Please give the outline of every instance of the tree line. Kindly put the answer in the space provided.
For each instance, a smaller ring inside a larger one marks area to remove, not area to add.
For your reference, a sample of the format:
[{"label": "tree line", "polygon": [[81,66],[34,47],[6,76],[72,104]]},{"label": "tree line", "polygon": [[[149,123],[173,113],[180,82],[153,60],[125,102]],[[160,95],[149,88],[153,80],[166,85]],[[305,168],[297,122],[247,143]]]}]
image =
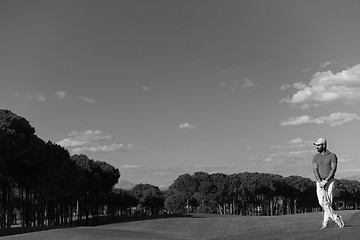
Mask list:
[{"label": "tree line", "polygon": [[[186,174],[180,175],[166,191],[160,191],[158,187],[147,184],[138,184],[131,190],[115,189],[111,194],[111,200],[108,204],[110,215],[122,215],[129,216],[135,214],[155,215],[161,212],[169,214],[200,213],[241,215],[265,215],[269,216],[276,215],[282,215],[321,211],[316,194],[316,184],[311,179],[293,175],[293,176],[284,177],[276,174],[262,173],[253,173],[247,172],[232,174],[196,172],[193,174]],[[340,179],[336,181],[337,187],[334,193],[334,208],[343,210],[359,209],[360,197],[360,181]]]},{"label": "tree line", "polygon": [[[315,184],[311,179],[298,176],[284,177],[276,174],[244,172],[230,175],[219,173],[211,174],[202,172],[180,175],[166,191],[162,191],[157,187],[150,184],[138,184],[131,190],[114,188],[120,177],[120,170],[105,162],[93,160],[82,154],[71,156],[67,150],[51,141],[45,142],[35,135],[35,130],[26,119],[7,110],[0,110],[0,228],[8,228],[15,223],[19,223],[23,226],[49,226],[72,225],[74,220],[78,224],[98,224],[100,215],[116,216],[149,215],[199,212],[208,213],[248,215],[271,215],[290,214],[315,211],[319,210],[315,190]],[[335,195],[335,204],[337,208],[346,209],[358,209],[360,198],[360,185],[359,181],[340,180]]]},{"label": "tree line", "polygon": [[[222,173],[211,174],[204,172],[197,172],[192,175],[186,174],[179,176],[169,188],[167,192],[164,205],[166,209],[173,213],[196,212],[226,214],[249,215],[280,215],[321,211],[316,195],[316,187],[315,182],[308,178],[297,176],[292,176],[284,177],[276,174],[262,173],[252,173],[246,172],[227,175]],[[355,181],[342,179],[337,181],[337,186],[334,196],[334,204],[337,209],[359,209],[360,195],[360,181]]]}]

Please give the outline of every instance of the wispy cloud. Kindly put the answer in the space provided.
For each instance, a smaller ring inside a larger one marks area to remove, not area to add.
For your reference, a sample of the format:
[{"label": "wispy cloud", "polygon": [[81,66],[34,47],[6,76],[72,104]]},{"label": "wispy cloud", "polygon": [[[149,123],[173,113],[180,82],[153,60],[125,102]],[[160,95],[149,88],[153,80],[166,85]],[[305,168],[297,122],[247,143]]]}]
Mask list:
[{"label": "wispy cloud", "polygon": [[303,142],[303,139],[301,138],[296,138],[291,140],[290,139],[289,144],[298,144]]},{"label": "wispy cloud", "polygon": [[92,103],[97,103],[98,101],[94,99],[82,96],[79,96],[79,99],[87,103],[94,104]]},{"label": "wispy cloud", "polygon": [[327,68],[326,67],[335,63],[334,61],[328,61],[326,62],[325,62],[320,65],[322,69],[323,68]]},{"label": "wispy cloud", "polygon": [[256,84],[253,81],[248,78],[246,78],[242,81],[237,80],[225,81],[220,82],[220,86],[223,87],[228,87],[230,90],[235,91],[239,88],[245,88],[252,87]]},{"label": "wispy cloud", "polygon": [[111,139],[111,135],[106,135],[100,130],[87,130],[85,131],[74,131],[69,134],[69,136],[74,137],[78,139],[89,141],[93,141],[105,139]]},{"label": "wispy cloud", "polygon": [[34,94],[27,94],[26,97],[32,100],[36,100],[41,102],[45,102],[47,99],[45,94],[41,92]]},{"label": "wispy cloud", "polygon": [[282,85],[280,89],[283,91],[284,91],[291,88],[291,85],[289,84],[286,84]]},{"label": "wispy cloud", "polygon": [[[59,90],[54,93],[48,94],[42,93],[44,92],[33,93],[29,93],[25,95],[26,97],[27,98],[31,100],[36,100],[42,102],[46,102],[48,99],[47,95],[51,97],[53,99],[55,98],[64,100],[65,99],[74,99],[74,97],[68,95],[67,92],[60,90]],[[87,103],[92,104],[99,102],[99,101],[88,97],[82,96],[77,96],[79,97],[75,97],[79,100]],[[19,98],[22,94],[18,92],[16,92],[16,96],[19,96]]]},{"label": "wispy cloud", "polygon": [[64,147],[76,147],[88,145],[92,142],[105,139],[111,139],[111,135],[105,135],[99,130],[88,130],[86,131],[73,131],[72,133],[68,134],[68,138],[66,138],[58,142],[58,144]]},{"label": "wispy cloud", "polygon": [[74,148],[72,149],[72,153],[76,154],[77,153],[92,152],[90,153],[108,152],[119,151],[117,150],[124,151],[129,151],[133,149],[134,147],[134,145],[130,144],[127,145],[114,143],[115,144],[110,145],[94,146],[86,146]]},{"label": "wispy cloud", "polygon": [[181,129],[194,129],[197,127],[189,123],[183,123],[185,124],[180,124],[178,128]]},{"label": "wispy cloud", "polygon": [[305,148],[309,146],[312,146],[313,141],[309,140],[305,140],[301,138],[295,138],[282,145],[279,145],[273,146],[270,148],[275,149],[294,149]]},{"label": "wispy cloud", "polygon": [[242,85],[243,88],[251,87],[255,85],[250,79],[246,78],[245,77],[244,82]]},{"label": "wispy cloud", "polygon": [[77,147],[86,145],[90,142],[88,141],[80,140],[69,138],[65,138],[67,139],[64,139],[56,143],[63,147],[68,148],[70,148]]},{"label": "wispy cloud", "polygon": [[61,99],[65,99],[67,97],[67,93],[63,91],[59,91],[55,92],[56,96]]},{"label": "wispy cloud", "polygon": [[290,166],[294,166],[303,167],[309,165],[310,163],[309,159],[311,159],[314,153],[314,148],[309,149],[309,147],[312,147],[313,145],[311,140],[305,140],[299,137],[294,138],[283,144],[270,147],[275,151],[266,156],[265,155],[263,162],[269,167],[279,167],[281,168],[285,166],[289,167]]},{"label": "wispy cloud", "polygon": [[346,113],[336,112],[338,113],[333,113],[328,116],[322,116],[318,118],[314,118],[307,115],[305,115],[298,117],[293,117],[286,120],[281,121],[281,126],[295,126],[313,124],[328,124],[331,126],[335,126],[340,125],[351,122],[356,120],[360,120],[360,118],[358,115],[350,113]]},{"label": "wispy cloud", "polygon": [[[84,96],[76,96],[78,97],[74,97],[81,101],[85,102],[86,103],[93,104],[98,102],[100,101]],[[68,98],[72,99],[74,98],[70,96],[65,92],[60,90],[55,93],[56,95],[59,99],[63,99]]]},{"label": "wispy cloud", "polygon": [[227,87],[231,90],[234,91],[238,89],[239,88],[246,88],[254,86],[256,84],[249,78],[245,78],[242,80],[240,80],[242,77],[240,72],[233,70],[224,70],[221,72],[225,75],[225,79],[224,79],[220,82],[220,86],[223,87]]},{"label": "wispy cloud", "polygon": [[300,90],[306,87],[306,83],[305,85],[303,82],[297,82],[299,83],[294,83],[291,85],[289,84],[285,84],[281,86],[281,89],[282,91],[292,88]]},{"label": "wispy cloud", "polygon": [[74,131],[68,134],[66,138],[56,143],[62,146],[69,149],[72,154],[89,152],[94,153],[102,152],[123,151],[129,151],[133,149],[134,145],[130,144],[124,145],[126,144],[113,143],[105,145],[100,142],[104,140],[108,140],[112,139],[111,135],[107,134],[103,134],[103,132],[99,130],[89,130],[85,131]]},{"label": "wispy cloud", "polygon": [[291,151],[279,152],[270,154],[270,156],[265,158],[264,161],[272,165],[285,165],[283,164],[292,165],[298,165],[309,164],[309,160],[314,153],[314,150],[301,150],[295,151]]},{"label": "wispy cloud", "polygon": [[37,98],[39,101],[44,102],[46,101],[46,97],[43,95],[38,95]]},{"label": "wispy cloud", "polygon": [[146,93],[150,91],[150,87],[144,86],[140,88],[142,89],[141,90]]},{"label": "wispy cloud", "polygon": [[128,169],[139,168],[142,166],[140,165],[136,165],[126,164],[121,166],[118,168],[123,169]]},{"label": "wispy cloud", "polygon": [[292,86],[288,85],[282,85],[282,91],[292,87],[298,91],[293,96],[282,99],[281,102],[297,105],[304,109],[314,106],[318,106],[320,104],[336,102],[336,101],[349,104],[350,103],[355,103],[360,101],[360,64],[335,74],[330,71],[322,72],[318,72],[314,74],[309,84],[300,83],[296,83]]}]

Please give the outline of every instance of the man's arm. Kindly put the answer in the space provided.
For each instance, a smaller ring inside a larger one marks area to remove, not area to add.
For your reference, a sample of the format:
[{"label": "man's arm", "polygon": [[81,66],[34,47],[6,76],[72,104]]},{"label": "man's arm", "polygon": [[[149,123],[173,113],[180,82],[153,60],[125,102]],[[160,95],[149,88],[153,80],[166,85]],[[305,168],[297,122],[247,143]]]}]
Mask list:
[{"label": "man's arm", "polygon": [[331,170],[328,176],[325,180],[329,181],[330,179],[334,178],[335,173],[337,169],[337,159],[336,157],[336,161],[331,161]]},{"label": "man's arm", "polygon": [[316,179],[320,184],[321,180],[318,170],[318,164],[317,163],[313,163],[313,169],[314,175]]}]

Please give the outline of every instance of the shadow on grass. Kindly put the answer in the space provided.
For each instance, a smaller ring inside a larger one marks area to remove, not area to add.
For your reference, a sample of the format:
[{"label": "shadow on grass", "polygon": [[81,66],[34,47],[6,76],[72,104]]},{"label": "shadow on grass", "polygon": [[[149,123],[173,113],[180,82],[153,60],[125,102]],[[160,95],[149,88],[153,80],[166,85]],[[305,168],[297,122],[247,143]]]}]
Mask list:
[{"label": "shadow on grass", "polygon": [[34,232],[43,231],[54,229],[66,228],[70,228],[71,226],[40,226],[36,227],[15,227],[3,229],[0,229],[0,237],[7,236],[16,235],[21,234]]},{"label": "shadow on grass", "polygon": [[[97,224],[93,225],[94,224],[87,225],[88,226],[97,226],[111,224],[125,222],[130,222],[148,220],[154,219],[179,218],[203,218],[203,217],[190,214],[170,214],[166,215],[162,215],[146,216],[115,216],[113,217],[109,216],[105,216],[99,217],[99,221]],[[82,226],[86,226],[86,225],[80,225]]]},{"label": "shadow on grass", "polygon": [[93,219],[91,218],[88,219],[88,225],[83,218],[80,224],[77,220],[73,220],[72,226],[49,226],[19,227],[15,227],[4,229],[0,229],[0,237],[28,233],[41,231],[45,231],[55,229],[73,228],[77,227],[88,226],[94,227],[103,225],[120,223],[125,222],[130,222],[148,220],[156,219],[173,218],[204,218],[199,216],[195,216],[191,214],[170,214],[166,215],[142,216],[99,216],[97,223],[93,223]]}]

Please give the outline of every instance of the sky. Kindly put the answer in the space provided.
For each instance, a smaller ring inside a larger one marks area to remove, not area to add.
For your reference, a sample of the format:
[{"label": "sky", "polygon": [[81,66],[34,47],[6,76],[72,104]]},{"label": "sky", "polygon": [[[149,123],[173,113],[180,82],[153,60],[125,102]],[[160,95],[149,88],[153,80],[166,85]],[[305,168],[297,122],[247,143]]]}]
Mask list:
[{"label": "sky", "polygon": [[297,175],[314,179],[311,162],[316,150],[312,143],[322,136],[328,140],[328,149],[336,154],[339,160],[337,178],[360,176],[359,130],[360,126],[360,2],[355,0],[294,1],[282,0],[267,1],[159,0],[103,1],[85,0],[69,1],[37,0],[27,1],[1,0],[0,8],[0,108],[9,110],[27,119],[41,139],[54,142],[68,149],[71,155],[84,154],[94,160],[107,162],[120,170],[120,180],[135,183],[147,183],[164,188],[172,184],[179,175],[201,171],[212,173],[266,172],[284,176]]}]

